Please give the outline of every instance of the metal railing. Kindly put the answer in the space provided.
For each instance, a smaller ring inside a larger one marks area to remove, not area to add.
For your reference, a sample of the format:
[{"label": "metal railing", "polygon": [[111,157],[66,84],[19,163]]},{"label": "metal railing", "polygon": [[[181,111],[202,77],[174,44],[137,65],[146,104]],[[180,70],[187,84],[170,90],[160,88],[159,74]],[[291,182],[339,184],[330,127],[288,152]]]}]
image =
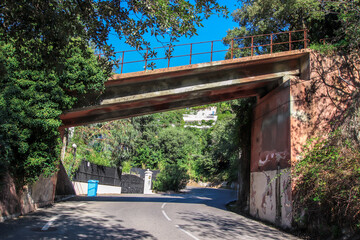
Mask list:
[{"label": "metal railing", "polygon": [[[241,57],[275,53],[276,52],[288,51],[307,48],[308,44],[308,29],[299,30],[282,32],[258,35],[241,37],[226,40],[217,40],[175,45],[169,45],[141,50],[132,50],[116,52],[113,60],[118,60],[119,69],[121,74],[125,72],[123,67],[136,64],[142,68],[140,71],[156,68],[159,64],[160,68],[167,68],[175,66],[181,66],[222,60],[227,59],[232,59]],[[126,72],[134,72],[139,71],[133,66]],[[187,58],[187,61],[177,61],[181,58]],[[219,43],[223,45],[215,47]],[[104,54],[98,54],[100,58]],[[198,50],[194,49],[198,46]],[[226,45],[231,46],[226,48]]]}]

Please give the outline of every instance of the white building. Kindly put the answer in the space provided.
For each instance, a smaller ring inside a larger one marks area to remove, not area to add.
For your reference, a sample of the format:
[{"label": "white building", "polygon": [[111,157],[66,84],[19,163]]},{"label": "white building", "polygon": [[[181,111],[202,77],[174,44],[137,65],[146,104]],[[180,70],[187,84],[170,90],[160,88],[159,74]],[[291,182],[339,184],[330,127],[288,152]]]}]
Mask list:
[{"label": "white building", "polygon": [[206,125],[201,125],[201,122],[204,121],[208,122],[209,121],[213,121],[212,125],[215,125],[215,123],[217,120],[216,112],[217,108],[215,107],[209,107],[211,108],[202,109],[197,111],[196,114],[183,114],[183,119],[185,122],[186,123],[198,123],[198,125],[185,125],[185,127],[205,128],[209,128],[212,126]]}]

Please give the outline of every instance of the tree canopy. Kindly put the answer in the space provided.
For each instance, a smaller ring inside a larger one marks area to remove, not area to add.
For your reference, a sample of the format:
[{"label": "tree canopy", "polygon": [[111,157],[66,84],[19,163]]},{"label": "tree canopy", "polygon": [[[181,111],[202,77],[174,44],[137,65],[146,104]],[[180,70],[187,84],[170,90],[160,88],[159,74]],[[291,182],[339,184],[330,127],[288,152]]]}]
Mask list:
[{"label": "tree canopy", "polygon": [[[65,1],[59,0],[21,0],[17,1],[5,0],[0,3],[0,31],[4,33],[4,37],[16,39],[17,44],[22,45],[24,41],[31,39],[39,39],[45,47],[51,46],[51,53],[48,58],[58,57],[56,55],[75,38],[80,38],[85,41],[94,43],[96,47],[108,52],[111,48],[107,42],[110,34],[115,33],[120,39],[124,38],[129,45],[138,48],[150,45],[149,40],[144,38],[146,33],[163,41],[167,35],[169,41],[173,41],[182,36],[194,36],[203,19],[207,18],[214,12],[221,13],[226,12],[226,8],[220,7],[216,0],[196,0],[193,4],[188,1],[160,0],[156,1],[148,0],[141,1],[137,0],[69,0]],[[44,54],[48,52],[43,50]]]},{"label": "tree canopy", "polygon": [[85,95],[92,94],[91,98],[94,102],[104,89],[103,84],[111,73],[113,63],[107,58],[96,58],[93,50],[103,50],[109,58],[113,48],[107,44],[108,36],[114,32],[120,39],[124,38],[128,44],[139,49],[150,46],[147,36],[151,36],[161,40],[174,41],[181,36],[191,36],[196,34],[196,28],[201,26],[201,21],[215,12],[222,13],[227,10],[218,5],[216,0],[177,1],[173,0],[146,1],[132,0],[115,0],[111,1],[99,0],[2,0],[0,4],[0,161],[1,170],[8,170],[15,175],[20,187],[24,183],[34,181],[41,173],[50,173],[55,170],[59,157],[58,142],[59,134],[58,129],[61,124],[59,117],[62,111],[69,109],[85,100]]},{"label": "tree canopy", "polygon": [[311,43],[319,43],[321,39],[331,43],[336,43],[343,49],[347,50],[351,49],[353,50],[358,49],[360,42],[359,38],[360,30],[360,0],[330,1],[308,0],[289,0],[285,1],[277,0],[247,0],[242,2],[243,6],[232,14],[234,21],[239,22],[239,27],[229,30],[225,40],[228,44],[230,39],[235,37],[280,32],[290,30],[308,29]]}]

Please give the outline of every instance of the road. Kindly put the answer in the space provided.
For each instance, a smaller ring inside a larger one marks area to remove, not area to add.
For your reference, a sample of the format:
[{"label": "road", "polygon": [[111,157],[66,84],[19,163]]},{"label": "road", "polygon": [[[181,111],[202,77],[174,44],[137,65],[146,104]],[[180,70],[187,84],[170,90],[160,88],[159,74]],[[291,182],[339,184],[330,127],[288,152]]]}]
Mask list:
[{"label": "road", "polygon": [[175,240],[220,239],[244,239],[248,240],[259,239],[294,240],[298,238],[258,222],[225,210],[225,204],[235,198],[235,192],[231,190],[202,188],[190,188],[183,194],[161,194],[143,195],[125,194],[117,196],[77,197],[57,203],[50,207],[44,208],[20,218],[0,223],[0,239],[167,239]]}]

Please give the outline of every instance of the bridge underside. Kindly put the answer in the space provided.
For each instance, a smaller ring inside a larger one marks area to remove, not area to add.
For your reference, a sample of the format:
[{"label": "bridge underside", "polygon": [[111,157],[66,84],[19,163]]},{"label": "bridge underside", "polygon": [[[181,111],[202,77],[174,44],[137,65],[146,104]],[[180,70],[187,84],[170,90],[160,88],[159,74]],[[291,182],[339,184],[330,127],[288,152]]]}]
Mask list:
[{"label": "bridge underside", "polygon": [[200,105],[253,96],[262,97],[282,83],[291,76],[301,76],[304,80],[308,74],[308,63],[309,53],[305,50],[296,50],[287,52],[235,59],[202,64],[197,64],[179,67],[132,73],[113,75],[105,84],[105,92],[100,98],[99,104],[76,109],[64,113],[60,116],[64,128],[74,126],[107,121],[136,116]]}]

